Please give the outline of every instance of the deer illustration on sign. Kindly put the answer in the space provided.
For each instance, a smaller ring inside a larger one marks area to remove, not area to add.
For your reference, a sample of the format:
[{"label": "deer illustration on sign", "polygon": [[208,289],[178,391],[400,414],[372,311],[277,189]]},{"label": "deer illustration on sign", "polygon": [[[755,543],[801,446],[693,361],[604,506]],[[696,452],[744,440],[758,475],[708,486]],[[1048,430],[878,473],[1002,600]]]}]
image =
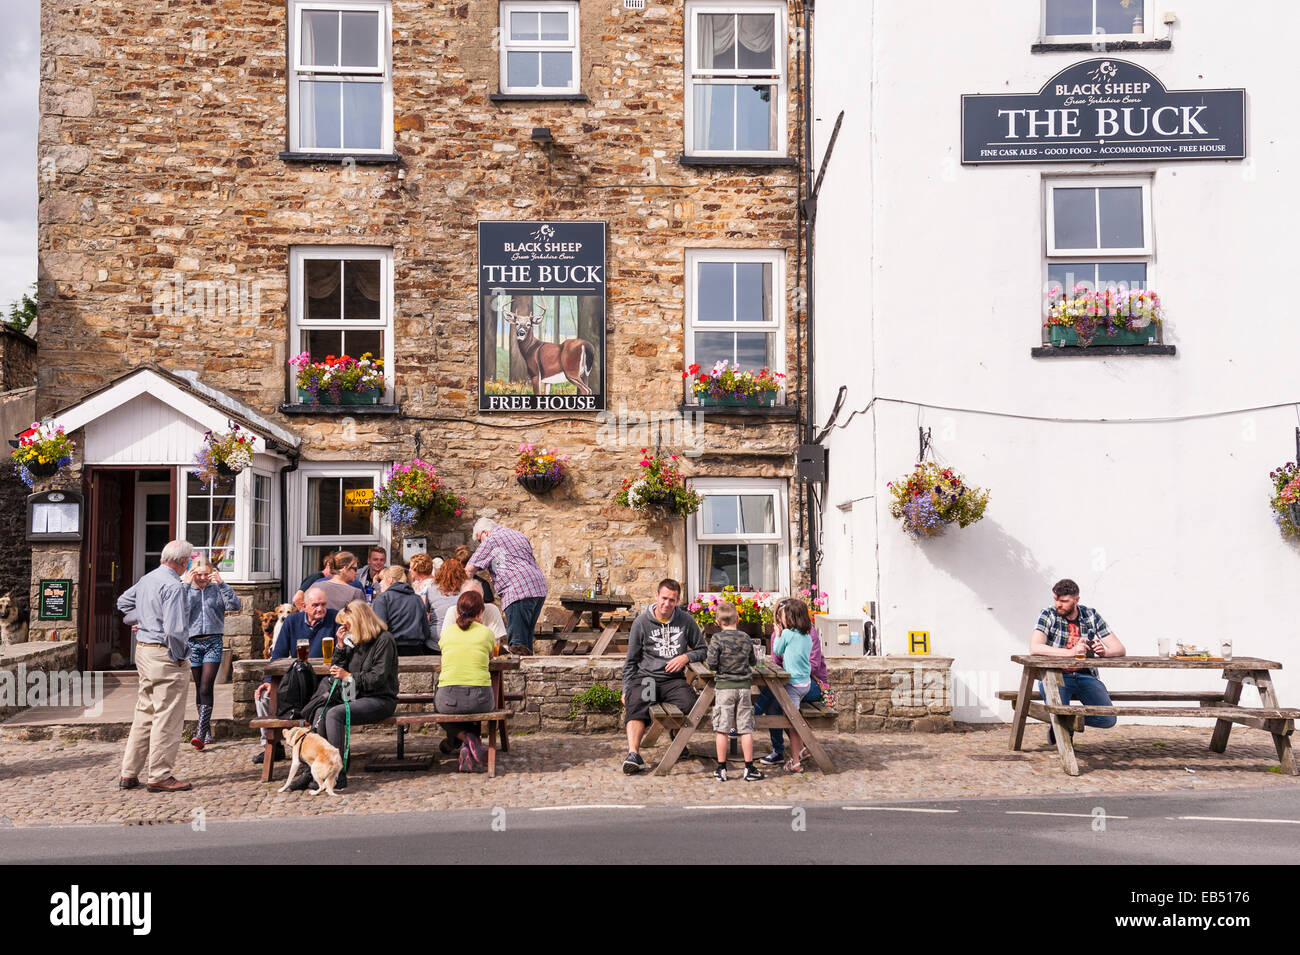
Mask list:
[{"label": "deer illustration on sign", "polygon": [[577,338],[569,339],[559,344],[540,341],[533,330],[545,320],[546,307],[539,304],[540,312],[520,315],[512,307],[504,313],[506,322],[514,327],[517,345],[526,365],[527,374],[531,381],[534,395],[543,395],[542,385],[556,384],[567,381],[573,384],[581,396],[593,394],[588,382],[595,359],[595,347],[585,339]]}]

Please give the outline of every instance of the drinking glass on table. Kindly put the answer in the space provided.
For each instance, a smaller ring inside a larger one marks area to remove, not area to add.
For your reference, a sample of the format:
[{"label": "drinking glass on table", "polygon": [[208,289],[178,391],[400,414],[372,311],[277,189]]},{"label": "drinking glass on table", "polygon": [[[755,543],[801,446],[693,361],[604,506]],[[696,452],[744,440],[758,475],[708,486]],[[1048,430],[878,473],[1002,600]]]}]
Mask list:
[{"label": "drinking glass on table", "polygon": [[1225,661],[1230,661],[1232,658],[1232,641],[1230,638],[1226,638],[1221,641],[1221,655]]},{"label": "drinking glass on table", "polygon": [[332,665],[332,658],[335,646],[335,638],[332,636],[324,636],[322,642],[322,651],[324,664],[327,668]]},{"label": "drinking glass on table", "polygon": [[306,639],[298,639],[296,643],[296,655],[298,659],[304,662],[308,660],[310,640]]},{"label": "drinking glass on table", "polygon": [[1167,658],[1170,654],[1171,646],[1171,642],[1170,638],[1166,637],[1164,638],[1159,638],[1157,642],[1158,648],[1158,656],[1162,658]]}]

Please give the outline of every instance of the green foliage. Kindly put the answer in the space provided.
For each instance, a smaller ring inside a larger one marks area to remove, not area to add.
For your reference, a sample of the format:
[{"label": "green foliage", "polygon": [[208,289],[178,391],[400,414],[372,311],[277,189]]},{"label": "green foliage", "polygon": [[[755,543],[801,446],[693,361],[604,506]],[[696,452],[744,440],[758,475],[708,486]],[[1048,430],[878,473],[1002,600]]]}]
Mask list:
[{"label": "green foliage", "polygon": [[[25,334],[37,317],[37,300],[29,293],[24,293],[22,297],[12,303],[9,313],[4,323],[10,329]],[[34,292],[38,286],[34,282],[31,287]]]},{"label": "green foliage", "polygon": [[583,712],[592,713],[618,713],[622,706],[621,692],[601,684],[596,684],[586,690],[572,697],[568,719],[574,719]]}]

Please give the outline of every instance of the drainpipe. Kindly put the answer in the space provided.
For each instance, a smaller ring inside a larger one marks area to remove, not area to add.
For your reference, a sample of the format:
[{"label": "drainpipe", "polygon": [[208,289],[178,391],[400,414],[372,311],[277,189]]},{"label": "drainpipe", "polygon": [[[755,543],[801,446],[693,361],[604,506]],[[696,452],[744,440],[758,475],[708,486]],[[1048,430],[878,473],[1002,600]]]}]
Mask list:
[{"label": "drainpipe", "polygon": [[[812,71],[813,46],[812,37],[812,19],[814,0],[804,0],[803,10],[804,70],[804,198],[800,209],[804,224],[806,259],[806,308],[807,346],[806,402],[804,443],[814,444],[815,398],[815,243],[816,202],[813,191],[813,125],[814,121]],[[810,587],[816,589],[819,585],[819,544],[818,519],[812,487],[806,489],[805,500],[810,582]]]},{"label": "drainpipe", "polygon": [[290,463],[281,467],[279,471],[279,500],[282,508],[280,552],[281,576],[281,603],[288,603],[291,594],[289,590],[288,569],[289,529],[290,523],[287,519],[288,504],[287,495],[287,474],[297,470],[299,466],[299,455],[291,449],[286,449],[291,454]]}]

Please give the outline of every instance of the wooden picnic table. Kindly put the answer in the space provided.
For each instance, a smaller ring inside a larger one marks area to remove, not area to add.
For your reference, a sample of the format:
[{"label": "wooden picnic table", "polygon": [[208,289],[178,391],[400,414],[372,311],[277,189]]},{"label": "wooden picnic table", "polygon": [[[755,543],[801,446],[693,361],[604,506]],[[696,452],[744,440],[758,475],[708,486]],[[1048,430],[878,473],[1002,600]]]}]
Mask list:
[{"label": "wooden picnic table", "polygon": [[[1010,749],[1020,750],[1027,716],[1051,723],[1063,770],[1072,777],[1080,773],[1069,729],[1088,716],[1150,716],[1214,718],[1216,722],[1210,744],[1212,752],[1224,753],[1234,723],[1271,732],[1282,770],[1299,776],[1290,738],[1300,710],[1280,707],[1269,671],[1282,669],[1279,662],[1246,657],[1182,660],[1169,657],[1136,656],[1083,658],[1025,654],[1011,656],[1011,661],[1023,667],[1019,690],[998,696],[1015,700],[1015,709],[1010,732]],[[1059,703],[1064,671],[1096,667],[1103,669],[1182,670],[1220,670],[1227,685],[1219,691],[1108,690],[1114,706],[1063,705]],[[1254,685],[1260,694],[1261,707],[1243,706],[1240,702],[1243,685]],[[1195,706],[1124,705],[1131,702],[1196,702]],[[1034,684],[1041,679],[1048,704],[1039,703]]]},{"label": "wooden picnic table", "polygon": [[[784,685],[789,681],[789,672],[767,661],[751,669],[751,678],[755,684],[770,691],[781,707],[784,716],[756,717],[755,729],[790,729],[797,733],[822,771],[828,774],[835,772],[833,764],[805,718],[791,702]],[[685,717],[673,721],[676,735],[651,775],[665,775],[685,751],[690,740],[709,714],[716,694],[715,675],[703,662],[687,663],[686,673],[698,690],[696,703]],[[647,747],[655,741],[664,727],[665,719],[657,719],[642,740]]]},{"label": "wooden picnic table", "polygon": [[569,612],[569,617],[555,634],[556,644],[553,652],[557,654],[575,653],[577,644],[586,641],[568,637],[580,625],[582,616],[590,612],[592,631],[601,630],[601,634],[595,639],[591,654],[603,655],[625,624],[630,628],[631,615],[622,617],[614,616],[602,631],[599,617],[603,614],[610,614],[630,609],[634,602],[626,597],[607,595],[594,596],[565,596],[560,599],[561,606]]},{"label": "wooden picnic table", "polygon": [[[503,672],[520,668],[519,658],[503,655],[490,660],[489,667],[496,709],[501,710],[505,709]],[[441,656],[437,655],[398,657],[398,673],[431,673],[436,678],[441,669]],[[279,683],[296,657],[287,657],[268,662],[264,670],[264,677],[270,680],[270,714],[273,718],[276,714]],[[262,780],[267,782],[271,779],[274,745],[280,741],[282,731],[276,727],[268,730],[267,756],[263,762]],[[322,658],[310,658],[308,662],[318,676],[328,675],[329,669]],[[501,750],[507,753],[509,744],[506,724],[501,722]],[[412,702],[402,699],[399,693],[399,702]],[[421,701],[426,699],[425,695],[420,695]]]}]

